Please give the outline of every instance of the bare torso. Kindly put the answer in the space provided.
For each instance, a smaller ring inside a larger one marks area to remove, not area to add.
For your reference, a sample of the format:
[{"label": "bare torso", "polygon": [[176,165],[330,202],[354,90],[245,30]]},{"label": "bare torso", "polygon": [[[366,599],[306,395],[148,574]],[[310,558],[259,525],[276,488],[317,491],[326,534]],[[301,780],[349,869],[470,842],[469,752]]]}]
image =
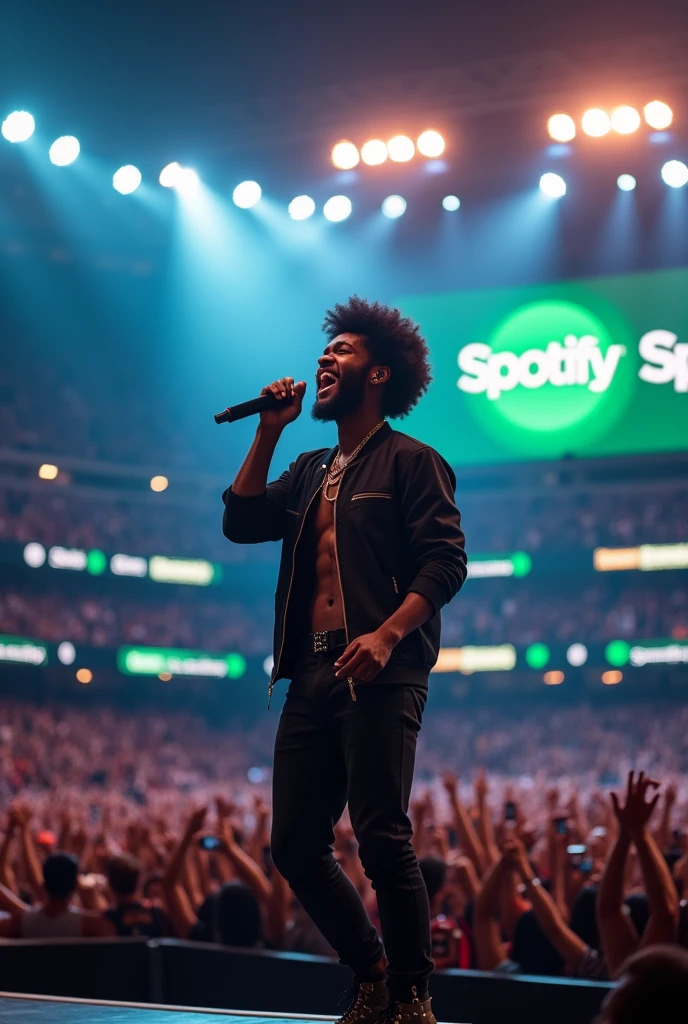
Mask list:
[{"label": "bare torso", "polygon": [[[310,611],[311,630],[314,632],[337,629],[344,626],[344,616],[335,545],[334,518],[334,504],[326,499],[322,490],[315,511],[313,526],[313,549],[315,582]],[[335,490],[329,487],[328,492],[330,497],[334,496]]]}]

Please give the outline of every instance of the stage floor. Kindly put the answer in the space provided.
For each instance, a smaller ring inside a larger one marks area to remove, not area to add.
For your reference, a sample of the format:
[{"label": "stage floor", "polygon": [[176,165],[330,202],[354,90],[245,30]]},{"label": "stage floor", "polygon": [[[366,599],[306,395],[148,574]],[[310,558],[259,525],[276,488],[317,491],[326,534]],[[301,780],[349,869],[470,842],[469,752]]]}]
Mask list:
[{"label": "stage floor", "polygon": [[39,996],[16,996],[0,992],[0,1024],[278,1024],[282,1021],[298,1024],[316,1021],[330,1021],[335,1018],[325,1017],[268,1014],[263,1015],[233,1011],[210,1010],[164,1006],[55,998]]}]

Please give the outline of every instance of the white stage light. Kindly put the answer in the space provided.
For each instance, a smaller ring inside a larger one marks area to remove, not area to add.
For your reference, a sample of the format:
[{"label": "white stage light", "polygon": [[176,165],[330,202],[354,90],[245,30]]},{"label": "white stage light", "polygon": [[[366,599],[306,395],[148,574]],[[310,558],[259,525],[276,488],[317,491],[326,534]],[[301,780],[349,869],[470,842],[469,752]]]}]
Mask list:
[{"label": "white stage light", "polygon": [[621,134],[631,134],[639,128],[641,123],[641,119],[640,115],[636,109],[630,106],[619,106],[613,110],[610,119],[613,130]]},{"label": "white stage light", "polygon": [[64,136],[57,139],[51,146],[49,152],[49,156],[52,163],[57,166],[67,166],[75,161],[79,155],[80,151],[80,145],[78,140],[73,136]]},{"label": "white stage light", "polygon": [[233,200],[236,205],[243,209],[249,209],[256,205],[259,201],[262,195],[262,191],[260,185],[256,182],[251,180],[247,180],[236,186],[233,192]]},{"label": "white stage light", "polygon": [[315,211],[316,206],[314,201],[309,195],[302,195],[294,198],[290,203],[288,207],[288,212],[290,217],[295,220],[304,220],[310,218]]},{"label": "white stage light", "polygon": [[431,158],[436,158],[442,155],[445,149],[445,142],[443,137],[439,132],[432,130],[426,130],[417,138],[417,147],[419,152],[424,156]]},{"label": "white stage light", "polygon": [[644,112],[645,120],[650,127],[656,130],[664,130],[670,126],[673,120],[673,111],[667,104],[661,101],[652,101],[644,106]]},{"label": "white stage light", "polygon": [[457,196],[453,195],[448,195],[443,198],[442,203],[443,208],[447,211],[453,212],[459,209],[460,205],[460,200]]},{"label": "white stage light", "polygon": [[175,187],[178,192],[185,195],[190,195],[197,191],[200,185],[200,179],[198,173],[193,169],[184,167],[180,167],[177,173],[175,183]]},{"label": "white stage light", "polygon": [[333,164],[336,168],[346,170],[351,169],[358,165],[360,157],[357,147],[351,142],[346,139],[337,143],[332,149],[331,158]]},{"label": "white stage light", "polygon": [[611,122],[608,114],[604,111],[598,108],[594,108],[585,112],[581,122],[583,131],[588,135],[592,137],[600,137],[606,135],[611,129]]},{"label": "white stage light", "polygon": [[566,193],[567,187],[565,181],[561,176],[554,173],[549,172],[542,175],[540,179],[540,188],[543,193],[550,198],[556,199],[563,197]]},{"label": "white stage light", "polygon": [[351,200],[347,197],[342,195],[338,195],[330,198],[324,205],[323,211],[324,215],[329,221],[336,222],[342,221],[348,218],[352,210]]},{"label": "white stage light", "polygon": [[119,168],[113,176],[113,185],[114,189],[123,195],[131,194],[140,186],[142,179],[141,172],[134,165],[126,165]]},{"label": "white stage light", "polygon": [[181,169],[180,164],[175,161],[165,166],[162,170],[159,176],[159,181],[160,185],[167,188],[171,188],[175,186]]},{"label": "white stage light", "polygon": [[412,159],[415,153],[415,146],[413,142],[409,137],[402,135],[397,135],[389,140],[387,144],[387,149],[391,160],[395,162],[406,162]]},{"label": "white stage light", "polygon": [[402,197],[398,195],[390,195],[384,199],[381,205],[381,209],[384,216],[391,219],[395,219],[403,215],[406,210],[407,206],[406,200]]},{"label": "white stage light", "polygon": [[561,112],[550,117],[548,121],[548,133],[553,140],[562,143],[568,142],[575,138],[576,134],[576,128],[574,120],[567,114]]},{"label": "white stage light", "polygon": [[636,187],[637,182],[634,176],[630,174],[621,174],[617,180],[617,185],[620,190],[627,192],[634,190]]},{"label": "white stage light", "polygon": [[377,139],[373,139],[365,142],[361,149],[361,157],[364,163],[371,166],[379,165],[385,162],[388,157],[388,150],[386,144],[381,140]]},{"label": "white stage light", "polygon": [[588,648],[582,643],[578,642],[570,645],[566,653],[567,660],[573,667],[580,667],[585,664],[588,658]]},{"label": "white stage light", "polygon": [[682,187],[688,183],[688,167],[682,162],[675,159],[664,164],[661,171],[661,175],[665,183],[671,187],[676,188]]},{"label": "white stage light", "polygon": [[4,138],[11,143],[20,143],[26,141],[33,135],[35,128],[35,121],[32,115],[25,111],[14,111],[8,115],[3,122],[1,130]]}]

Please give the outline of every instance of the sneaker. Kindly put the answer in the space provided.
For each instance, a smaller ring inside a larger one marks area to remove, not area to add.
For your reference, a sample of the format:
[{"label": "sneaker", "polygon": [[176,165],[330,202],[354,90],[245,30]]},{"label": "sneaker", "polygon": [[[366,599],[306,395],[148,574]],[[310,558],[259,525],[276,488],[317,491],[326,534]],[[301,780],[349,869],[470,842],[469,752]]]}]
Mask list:
[{"label": "sneaker", "polygon": [[405,1003],[397,1001],[391,1001],[388,1007],[383,1020],[379,1024],[438,1024],[431,1008],[431,999],[427,998],[422,1001],[415,997],[411,1003]]},{"label": "sneaker", "polygon": [[337,1020],[334,1024],[380,1024],[389,1006],[389,994],[385,980],[375,982],[360,982],[357,987],[352,1004],[345,1014]]}]

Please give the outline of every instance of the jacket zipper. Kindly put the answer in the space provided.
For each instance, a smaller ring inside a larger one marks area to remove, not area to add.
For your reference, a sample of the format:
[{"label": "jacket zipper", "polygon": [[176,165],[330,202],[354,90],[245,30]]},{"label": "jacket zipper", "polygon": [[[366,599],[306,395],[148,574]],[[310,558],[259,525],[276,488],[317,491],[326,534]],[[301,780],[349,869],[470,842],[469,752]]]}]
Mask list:
[{"label": "jacket zipper", "polygon": [[392,499],[393,495],[387,492],[361,492],[352,496],[351,501],[353,501],[365,498],[381,498]]},{"label": "jacket zipper", "polygon": [[[289,584],[285,601],[279,653],[274,665],[268,688],[268,711],[270,707],[272,695],[274,688],[275,678],[279,667],[285,640],[286,621],[288,609],[288,604],[292,588],[295,568],[295,563],[296,551],[304,526],[308,512],[313,501],[323,486],[322,480],[311,497],[304,511],[292,552],[292,563]],[[336,538],[335,540],[335,552],[336,550]]]},{"label": "jacket zipper", "polygon": [[[337,508],[339,493],[334,503],[333,512],[334,545],[335,561],[342,604],[342,609],[344,621],[345,638],[347,646],[349,642],[349,637],[344,597],[339,564],[337,540]],[[350,675],[347,679],[352,701],[357,701],[352,677]]]},{"label": "jacket zipper", "polygon": [[395,592],[395,593],[399,594],[399,590],[396,578],[393,575],[392,580],[393,584]]}]

